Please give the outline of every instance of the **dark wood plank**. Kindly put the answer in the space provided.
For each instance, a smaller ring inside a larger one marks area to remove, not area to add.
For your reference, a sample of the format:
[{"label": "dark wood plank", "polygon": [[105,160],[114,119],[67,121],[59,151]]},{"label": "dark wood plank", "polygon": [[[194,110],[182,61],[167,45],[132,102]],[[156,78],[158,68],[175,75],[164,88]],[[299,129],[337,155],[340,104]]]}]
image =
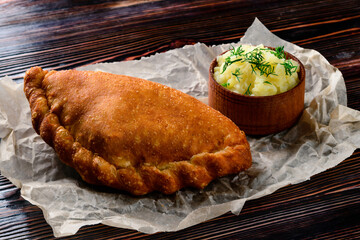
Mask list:
[{"label": "dark wood plank", "polygon": [[[270,29],[280,37],[306,48],[312,48],[323,54],[331,64],[340,69],[343,74],[347,89],[349,107],[360,110],[360,3],[356,0],[332,1],[271,1],[267,0],[253,1],[184,1],[144,1],[57,1],[53,0],[27,1],[0,1],[0,77],[8,75],[21,79],[26,69],[37,64],[45,68],[64,69],[77,67],[92,63],[131,60],[191,44],[202,42],[209,45],[239,41],[256,16]],[[310,181],[283,188],[268,196],[247,202],[239,217],[230,213],[175,233],[160,233],[149,235],[130,230],[100,225],[82,227],[76,235],[65,239],[151,239],[155,238],[168,239],[337,239],[356,239],[360,234],[359,203],[360,187],[360,149],[336,167],[312,177]],[[0,175],[0,239],[53,239],[52,230],[46,222],[40,209],[21,198],[20,191],[4,177]]]},{"label": "dark wood plank", "polygon": [[[360,16],[353,8],[357,1],[346,1],[320,2],[314,5],[312,1],[298,3],[278,2],[271,4],[259,2],[256,6],[248,2],[234,1],[233,5],[226,1],[199,1],[195,3],[184,1],[169,2],[153,1],[125,6],[113,3],[91,5],[91,7],[79,6],[58,5],[53,1],[49,1],[48,6],[53,7],[52,11],[33,3],[26,6],[22,21],[16,20],[16,12],[19,8],[17,1],[9,3],[4,14],[0,19],[3,23],[0,29],[0,37],[5,36],[9,44],[0,46],[0,75],[23,75],[26,69],[35,64],[58,69],[63,68],[70,68],[102,61],[118,61],[130,58],[152,54],[156,51],[165,51],[174,46],[179,47],[179,40],[184,39],[184,44],[189,41],[213,44],[237,41],[256,16],[270,29],[281,37],[308,48],[315,48],[331,60],[338,60],[342,62],[359,53],[359,20]],[[317,11],[318,22],[314,23],[313,12]],[[27,28],[37,30],[32,30],[20,35]],[[240,14],[242,8],[250,10]],[[318,11],[325,6],[327,11]],[[358,59],[354,64],[359,65]],[[285,13],[289,11],[291,15]]]}]

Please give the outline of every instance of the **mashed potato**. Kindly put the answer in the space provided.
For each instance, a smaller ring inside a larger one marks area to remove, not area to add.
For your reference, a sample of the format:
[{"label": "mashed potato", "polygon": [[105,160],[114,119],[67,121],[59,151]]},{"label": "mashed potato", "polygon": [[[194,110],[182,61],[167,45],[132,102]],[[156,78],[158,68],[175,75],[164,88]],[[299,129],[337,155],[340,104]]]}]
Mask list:
[{"label": "mashed potato", "polygon": [[255,46],[245,45],[241,45],[238,47],[234,47],[224,54],[217,57],[218,64],[214,69],[214,79],[220,84],[228,89],[243,95],[256,96],[266,96],[278,94],[289,90],[296,86],[299,82],[298,74],[299,66],[297,62],[290,59],[285,60],[285,54],[282,46],[272,50],[261,45]]}]

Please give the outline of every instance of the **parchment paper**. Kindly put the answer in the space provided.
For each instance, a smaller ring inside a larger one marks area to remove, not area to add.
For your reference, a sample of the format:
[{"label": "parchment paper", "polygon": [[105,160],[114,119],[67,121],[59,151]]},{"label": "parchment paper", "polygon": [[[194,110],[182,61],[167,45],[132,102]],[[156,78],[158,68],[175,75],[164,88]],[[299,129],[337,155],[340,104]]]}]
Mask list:
[{"label": "parchment paper", "polygon": [[[306,85],[305,110],[298,124],[290,129],[277,134],[257,139],[249,137],[253,159],[253,166],[247,171],[236,176],[222,178],[213,182],[203,190],[184,189],[170,196],[155,193],[142,197],[135,197],[124,193],[98,187],[93,187],[83,182],[75,171],[61,163],[52,149],[32,130],[29,106],[23,92],[23,84],[18,84],[8,77],[0,79],[0,135],[1,140],[0,163],[0,172],[21,189],[21,194],[25,199],[41,208],[45,218],[52,228],[56,237],[75,234],[81,226],[101,223],[112,226],[137,230],[146,233],[152,233],[162,231],[176,231],[218,216],[229,211],[239,215],[245,201],[267,195],[284,186],[308,180],[311,176],[334,166],[351,155],[355,149],[360,147],[360,112],[346,107],[347,102],[345,85],[342,75],[339,70],[329,64],[327,60],[317,51],[298,47],[275,36],[256,18],[239,43],[261,44],[274,47],[284,45],[286,50],[299,58],[306,67]],[[209,64],[213,58],[222,52],[229,49],[230,44],[209,47],[199,43],[134,61],[99,64],[78,68],[82,70],[98,70],[138,77],[162,83],[206,101],[208,72]]]}]

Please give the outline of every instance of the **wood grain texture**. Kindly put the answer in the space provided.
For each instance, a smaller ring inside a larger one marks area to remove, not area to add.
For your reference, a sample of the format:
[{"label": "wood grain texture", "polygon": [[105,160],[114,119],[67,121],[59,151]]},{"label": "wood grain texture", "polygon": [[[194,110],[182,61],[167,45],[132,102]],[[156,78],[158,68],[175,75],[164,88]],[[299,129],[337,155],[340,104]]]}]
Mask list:
[{"label": "wood grain texture", "polygon": [[[356,0],[332,1],[271,1],[267,0],[247,1],[219,1],[213,0],[181,1],[84,1],[80,0],[68,1],[43,0],[39,1],[0,0],[0,77],[8,75],[21,79],[26,69],[35,65],[55,69],[67,69],[94,63],[131,60],[191,44],[202,42],[209,45],[239,41],[256,16],[273,32],[280,37],[303,47],[317,50],[343,73],[347,89],[349,107],[360,110],[360,3]],[[310,181],[283,188],[268,196],[247,202],[239,216],[228,213],[219,217],[175,233],[161,233],[146,235],[135,231],[100,225],[82,227],[76,235],[63,239],[276,239],[356,239],[360,234],[360,150],[358,149],[354,154],[334,168],[312,177]],[[44,219],[40,209],[21,198],[20,191],[4,177],[0,176],[0,239],[49,239],[53,238],[51,229]]]}]

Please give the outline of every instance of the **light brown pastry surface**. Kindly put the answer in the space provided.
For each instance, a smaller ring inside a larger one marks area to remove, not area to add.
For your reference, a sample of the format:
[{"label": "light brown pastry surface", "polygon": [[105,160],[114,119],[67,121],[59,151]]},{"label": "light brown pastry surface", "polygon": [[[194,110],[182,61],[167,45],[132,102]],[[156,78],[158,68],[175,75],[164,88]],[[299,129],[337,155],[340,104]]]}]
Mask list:
[{"label": "light brown pastry surface", "polygon": [[137,78],[100,72],[68,70],[64,71],[45,71],[38,67],[34,67],[27,71],[24,80],[24,91],[29,101],[32,114],[32,121],[34,128],[48,144],[54,148],[61,160],[75,169],[87,183],[104,185],[129,192],[136,195],[141,195],[154,191],[170,194],[184,187],[204,188],[211,180],[225,175],[237,173],[250,167],[251,163],[250,149],[244,133],[230,120],[215,110],[192,97],[179,91],[160,84]]}]

